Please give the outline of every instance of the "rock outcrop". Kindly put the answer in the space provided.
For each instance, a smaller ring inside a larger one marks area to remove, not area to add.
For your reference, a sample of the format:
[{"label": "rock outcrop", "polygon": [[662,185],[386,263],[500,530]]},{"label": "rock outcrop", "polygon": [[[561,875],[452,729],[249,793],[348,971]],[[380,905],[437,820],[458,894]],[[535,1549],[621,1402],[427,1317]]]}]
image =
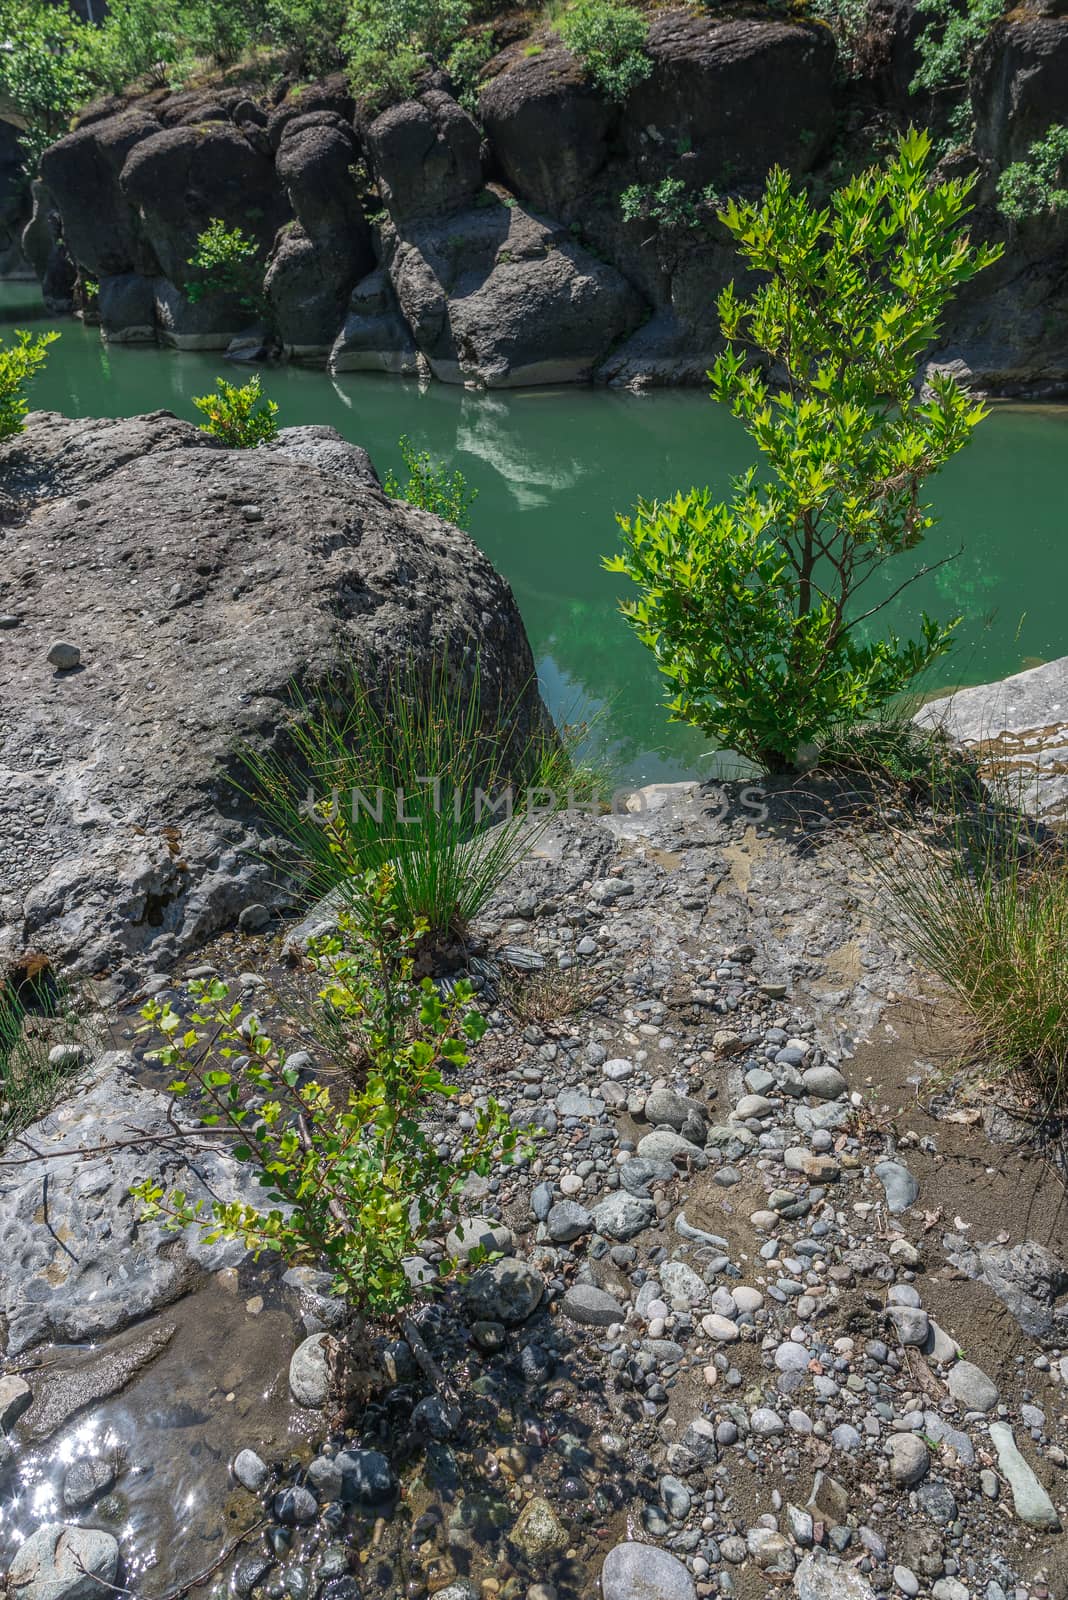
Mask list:
[{"label": "rock outcrop", "polygon": [[21,235],[30,213],[30,186],[25,174],[16,128],[8,122],[0,121],[0,278],[28,275],[30,269],[21,249]]},{"label": "rock outcrop", "polygon": [[[614,384],[699,383],[722,347],[715,301],[720,288],[739,275],[738,253],[716,216],[720,195],[756,192],[774,163],[813,177],[820,192],[875,155],[888,127],[926,119],[939,128],[958,101],[911,92],[922,20],[911,0],[874,0],[848,82],[843,79],[829,27],[769,13],[735,17],[676,8],[651,14],[646,45],[652,68],[621,104],[607,97],[550,28],[509,43],[483,71],[476,118],[449,93],[446,74],[377,116],[356,105],[342,77],[292,87],[279,102],[223,87],[101,101],[43,159],[46,186],[25,246],[55,310],[69,307],[77,269],[99,283],[103,337],[136,342],[150,335],[185,349],[228,348],[234,360],[275,352],[342,371],[378,370],[488,387],[591,379]],[[1068,85],[1068,18],[1049,6],[1016,12],[993,28],[977,54],[970,89],[975,125],[974,150],[953,153],[952,170],[978,170],[974,232],[1005,244],[1004,258],[959,295],[934,356],[997,394],[1056,395],[1068,388],[1068,216],[1050,213],[1009,229],[998,209],[998,177],[1060,116]],[[215,217],[258,241],[261,294],[188,299],[188,265],[198,233]]]},{"label": "rock outcrop", "polygon": [[[0,446],[0,471],[26,513],[21,525],[4,529],[0,611],[16,617],[0,659],[0,883],[0,941],[9,960],[30,949],[93,971],[114,970],[134,958],[161,968],[253,901],[279,901],[266,866],[249,852],[259,838],[250,811],[232,784],[238,742],[268,743],[282,736],[290,684],[312,690],[352,659],[372,674],[448,655],[457,670],[469,672],[477,655],[486,702],[515,706],[517,734],[543,725],[530,651],[511,591],[469,539],[450,524],[383,495],[366,454],[327,428],[286,429],[271,449],[231,452],[166,412],[120,421],[73,421],[48,413],[32,414],[25,434]],[[79,653],[79,666],[55,670],[47,655],[60,639]]]},{"label": "rock outcrop", "polygon": [[1013,675],[997,683],[968,688],[927,703],[915,717],[920,726],[939,730],[948,738],[968,749],[976,758],[982,771],[992,777],[1003,789],[1013,794],[1027,810],[1049,821],[1068,821],[1068,656]]}]

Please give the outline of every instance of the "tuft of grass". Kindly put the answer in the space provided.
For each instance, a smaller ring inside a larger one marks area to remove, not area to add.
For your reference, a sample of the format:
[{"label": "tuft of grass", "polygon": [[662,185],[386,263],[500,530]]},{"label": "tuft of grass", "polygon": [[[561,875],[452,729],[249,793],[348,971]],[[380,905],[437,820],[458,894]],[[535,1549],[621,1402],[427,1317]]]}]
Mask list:
[{"label": "tuft of grass", "polygon": [[525,971],[503,970],[498,985],[498,1005],[521,1026],[549,1024],[583,1012],[605,992],[611,979],[607,973],[591,971],[578,965],[563,969],[547,965],[542,968]]},{"label": "tuft of grass", "polygon": [[31,976],[0,978],[0,1147],[46,1113],[77,1078],[82,1061],[76,1056],[55,1065],[48,1058],[57,1045],[69,1046],[73,1050],[79,1044],[81,1031],[72,993],[55,981],[46,967]]},{"label": "tuft of grass", "polygon": [[294,846],[307,872],[307,886],[314,899],[334,892],[360,916],[360,892],[367,873],[389,865],[394,875],[397,904],[409,924],[427,922],[430,943],[443,948],[455,943],[548,821],[550,802],[536,791],[562,795],[577,778],[567,746],[553,730],[519,738],[519,703],[503,703],[485,692],[477,662],[466,672],[455,671],[441,658],[423,675],[411,664],[375,682],[350,663],[332,689],[308,698],[294,688],[288,753],[262,755],[247,747],[240,752],[250,778],[245,790],[270,825]]},{"label": "tuft of grass", "polygon": [[984,1078],[1014,1077],[1025,1094],[1048,1111],[1064,1111],[1068,1086],[1068,840],[1026,816],[1003,789],[977,794],[967,772],[955,779],[942,773],[927,820],[887,831],[884,851],[872,861],[884,891],[889,924],[914,957],[936,976],[963,1008],[971,1037],[969,1056],[982,1067]]}]

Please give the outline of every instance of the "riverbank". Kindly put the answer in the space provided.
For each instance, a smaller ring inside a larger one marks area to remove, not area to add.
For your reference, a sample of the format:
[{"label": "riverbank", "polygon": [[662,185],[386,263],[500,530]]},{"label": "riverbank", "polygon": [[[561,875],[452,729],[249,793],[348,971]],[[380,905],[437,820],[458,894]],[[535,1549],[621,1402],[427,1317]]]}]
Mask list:
[{"label": "riverbank", "polygon": [[[7,1367],[24,1369],[32,1407],[12,1423],[17,1487],[0,1514],[11,1539],[43,1515],[87,1528],[147,1597],[170,1593],[246,1533],[215,1581],[239,1594],[380,1600],[436,1594],[440,1600],[626,1600],[793,1592],[803,1600],[864,1600],[890,1594],[949,1600],[1046,1600],[1068,1582],[1065,1285],[1062,1187],[1028,1148],[990,1144],[987,1119],[962,1114],[945,1079],[953,1033],[883,933],[868,869],[870,822],[851,823],[828,789],[741,796],[686,787],[648,792],[627,816],[560,818],[480,916],[472,937],[500,984],[487,1032],[436,1135],[447,1146],[487,1092],[537,1132],[533,1159],[469,1184],[458,1208],[465,1226],[424,1246],[427,1262],[489,1236],[501,1259],[416,1304],[415,1324],[441,1376],[430,1388],[405,1339],[385,1345],[383,1386],[345,1420],[325,1391],[320,1330],[335,1319],[329,1302],[235,1260],[189,1260],[188,1298],[170,1306],[185,1250],[154,1228],[86,1232],[85,1201],[63,1199],[50,1244],[40,1222],[41,1181],[50,1172],[53,1197],[97,1194],[106,1170],[116,1218],[131,1214],[123,1184],[161,1158],[152,1147],[6,1170],[0,1190],[0,1233],[10,1248],[3,1314],[13,1332],[37,1306],[78,1341],[100,1295],[65,1259],[91,1245],[94,1286],[123,1277],[142,1352],[133,1372],[113,1358],[94,1400],[60,1403],[74,1352],[38,1356],[19,1334]],[[229,938],[197,953],[196,969],[239,978],[243,1002],[274,1027],[307,979],[280,960],[281,931]],[[119,1055],[88,1067],[86,1087],[26,1138],[40,1152],[65,1124],[68,1140],[99,1143],[107,1126],[72,1121],[96,1078],[124,1128],[154,1100],[135,1058]],[[72,1519],[65,1481],[106,1484]],[[228,1333],[207,1348],[191,1334],[200,1309]],[[160,973],[144,988],[182,1004],[175,978]],[[166,1538],[182,1495],[182,1539]],[[194,1155],[189,1181],[208,1176]]]}]

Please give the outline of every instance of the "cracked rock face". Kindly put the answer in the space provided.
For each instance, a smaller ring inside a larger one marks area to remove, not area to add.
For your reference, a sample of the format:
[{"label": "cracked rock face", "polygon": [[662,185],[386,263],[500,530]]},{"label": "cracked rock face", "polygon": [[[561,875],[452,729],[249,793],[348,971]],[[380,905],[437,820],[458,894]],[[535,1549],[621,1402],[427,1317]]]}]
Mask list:
[{"label": "cracked rock face", "polygon": [[[233,784],[241,742],[266,747],[280,736],[294,683],[311,692],[354,661],[371,680],[391,670],[426,669],[445,654],[466,679],[478,661],[484,704],[514,708],[517,736],[544,724],[529,647],[512,592],[466,535],[436,517],[384,497],[366,454],[326,428],[284,429],[271,449],[229,451],[166,412],[123,420],[74,420],[34,413],[24,434],[0,447],[0,473],[18,503],[18,519],[1,530],[0,612],[14,615],[0,662],[0,953],[10,961],[30,949],[90,971],[114,970],[132,959],[163,968],[253,902],[279,900],[263,866],[247,852],[259,839],[247,804]],[[65,672],[47,660],[57,638],[77,647],[81,665]]]}]

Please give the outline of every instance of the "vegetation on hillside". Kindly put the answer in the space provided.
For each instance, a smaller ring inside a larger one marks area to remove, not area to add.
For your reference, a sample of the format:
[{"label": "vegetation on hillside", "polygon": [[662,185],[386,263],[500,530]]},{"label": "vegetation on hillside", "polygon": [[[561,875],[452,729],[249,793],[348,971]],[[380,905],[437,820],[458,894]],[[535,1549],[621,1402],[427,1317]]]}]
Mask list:
[{"label": "vegetation on hillside", "polygon": [[[761,285],[745,300],[729,284],[717,301],[727,348],[712,371],[713,397],[742,421],[764,459],[736,482],[727,501],[696,487],[665,502],[641,502],[632,518],[620,518],[625,550],[606,565],[631,577],[642,593],[622,610],[669,680],[672,715],[771,770],[790,769],[809,758],[835,726],[877,712],[948,648],[953,625],[923,617],[917,639],[874,638],[869,624],[882,608],[925,569],[904,571],[892,592],[867,587],[888,561],[915,551],[934,520],[920,493],[925,481],[962,447],[986,412],[952,377],[937,376],[923,392],[916,378],[953,293],[999,256],[997,247],[972,246],[964,229],[974,178],[932,183],[930,136],[914,131],[901,139],[893,159],[846,184],[822,210],[794,188],[785,170],[773,170],[759,202],[730,202],[719,214],[747,266],[763,275]],[[783,373],[786,382],[773,386],[768,369]]]}]

